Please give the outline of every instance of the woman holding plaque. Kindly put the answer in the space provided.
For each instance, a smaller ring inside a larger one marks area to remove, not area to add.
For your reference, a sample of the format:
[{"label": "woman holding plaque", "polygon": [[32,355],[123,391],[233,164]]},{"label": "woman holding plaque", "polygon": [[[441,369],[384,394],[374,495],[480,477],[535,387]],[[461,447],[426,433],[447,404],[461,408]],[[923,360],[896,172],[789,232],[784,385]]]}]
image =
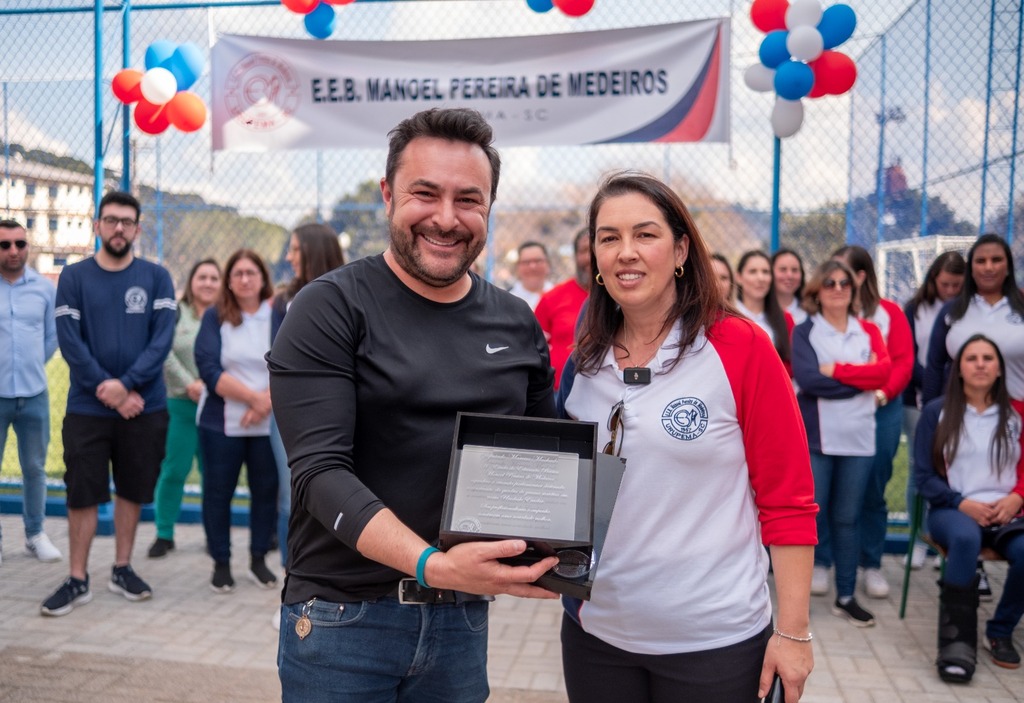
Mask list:
[{"label": "woman holding plaque", "polygon": [[[774,676],[782,677],[788,703],[798,701],[813,663],[809,625],[809,596],[816,514],[806,440],[788,376],[769,338],[756,324],[735,314],[721,298],[707,248],[683,202],[667,185],[649,176],[628,172],[613,175],[602,184],[588,211],[592,269],[596,274],[573,355],[563,375],[559,401],[566,417],[599,423],[599,442],[628,461],[589,602],[566,598],[562,630],[563,664],[570,701],[755,701],[766,694]],[[768,555],[761,543],[771,550],[779,607],[774,624],[768,582]]]}]

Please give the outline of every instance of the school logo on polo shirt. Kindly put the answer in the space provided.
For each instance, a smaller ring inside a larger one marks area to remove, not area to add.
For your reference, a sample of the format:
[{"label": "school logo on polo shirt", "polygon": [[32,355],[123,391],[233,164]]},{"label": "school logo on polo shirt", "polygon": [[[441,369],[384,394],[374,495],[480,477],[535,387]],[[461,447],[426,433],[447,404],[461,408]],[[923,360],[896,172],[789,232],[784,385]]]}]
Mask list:
[{"label": "school logo on polo shirt", "polygon": [[700,399],[693,397],[684,397],[672,401],[664,409],[661,418],[661,423],[666,432],[676,439],[689,441],[697,438],[706,430],[708,423],[708,414],[706,405]]}]

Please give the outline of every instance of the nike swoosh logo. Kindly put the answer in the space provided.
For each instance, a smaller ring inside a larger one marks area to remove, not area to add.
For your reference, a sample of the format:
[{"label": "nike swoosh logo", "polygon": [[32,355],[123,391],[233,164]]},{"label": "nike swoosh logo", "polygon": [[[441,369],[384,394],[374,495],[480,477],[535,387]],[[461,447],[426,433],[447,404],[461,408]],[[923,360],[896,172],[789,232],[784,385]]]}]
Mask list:
[{"label": "nike swoosh logo", "polygon": [[488,354],[494,354],[504,350],[509,349],[509,346],[491,347],[488,343],[485,348],[485,349]]}]

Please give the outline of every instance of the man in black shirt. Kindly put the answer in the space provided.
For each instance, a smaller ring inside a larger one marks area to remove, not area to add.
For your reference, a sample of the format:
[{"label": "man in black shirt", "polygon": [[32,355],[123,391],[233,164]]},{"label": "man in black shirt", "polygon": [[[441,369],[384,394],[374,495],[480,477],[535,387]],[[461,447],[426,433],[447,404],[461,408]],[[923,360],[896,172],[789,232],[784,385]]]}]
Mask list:
[{"label": "man in black shirt", "polygon": [[529,567],[511,567],[497,560],[524,552],[523,540],[463,543],[444,553],[430,547],[438,535],[456,412],[461,411],[554,417],[552,378],[545,339],[528,305],[468,272],[486,242],[488,215],[496,193],[500,164],[489,125],[473,110],[434,109],[409,117],[391,132],[386,174],[380,185],[390,227],[390,247],[382,255],[355,261],[307,285],[295,298],[268,357],[274,410],[292,469],[293,503],[289,532],[290,565],[283,596],[279,664],[284,701],[436,701],[474,703],[486,700],[487,601],[492,593],[551,598],[554,594],[530,584],[556,563],[552,557]]}]

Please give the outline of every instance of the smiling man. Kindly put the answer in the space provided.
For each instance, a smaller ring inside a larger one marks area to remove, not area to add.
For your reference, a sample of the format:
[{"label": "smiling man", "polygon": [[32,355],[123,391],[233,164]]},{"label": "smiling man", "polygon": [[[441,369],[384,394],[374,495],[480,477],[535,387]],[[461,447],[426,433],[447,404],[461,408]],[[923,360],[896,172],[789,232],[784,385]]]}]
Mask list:
[{"label": "smiling man", "polygon": [[475,110],[436,110],[415,114],[392,130],[382,193],[390,229],[390,247],[381,255],[357,260],[310,283],[295,297],[268,357],[274,410],[292,471],[292,509],[288,545],[290,563],[281,612],[279,667],[284,701],[418,702],[482,703],[489,694],[486,675],[487,607],[493,593],[550,598],[554,595],[531,584],[556,561],[548,558],[530,567],[511,567],[497,560],[524,552],[523,540],[463,543],[444,553],[432,548],[438,536],[456,414],[460,411],[554,417],[552,378],[545,339],[528,305],[469,272],[486,241],[488,217],[497,189],[500,166],[490,127]]}]

